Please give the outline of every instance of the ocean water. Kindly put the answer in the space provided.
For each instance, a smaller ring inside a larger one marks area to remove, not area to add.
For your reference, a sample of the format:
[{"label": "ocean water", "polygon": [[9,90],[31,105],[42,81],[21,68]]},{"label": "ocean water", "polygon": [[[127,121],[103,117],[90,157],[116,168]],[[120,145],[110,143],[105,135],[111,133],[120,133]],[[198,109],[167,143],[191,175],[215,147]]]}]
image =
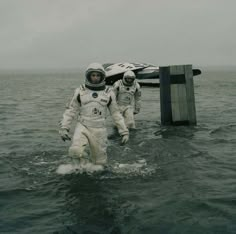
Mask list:
[{"label": "ocean water", "polygon": [[115,132],[110,118],[108,119],[109,145],[108,149],[109,165],[105,171],[96,170],[92,167],[82,170],[73,171],[68,160],[67,151],[70,143],[61,141],[58,132],[58,122],[61,118],[66,103],[77,86],[83,82],[83,75],[74,73],[39,73],[35,74],[25,73],[7,73],[0,75],[0,214],[0,233],[87,233],[138,234],[144,233],[183,234],[208,233],[215,234],[236,233],[236,71],[202,69],[203,75],[194,77],[197,118],[197,126],[173,126],[165,127],[160,125],[159,88],[143,88],[142,111],[136,118],[137,130],[132,132],[128,145],[120,146],[120,138]]}]

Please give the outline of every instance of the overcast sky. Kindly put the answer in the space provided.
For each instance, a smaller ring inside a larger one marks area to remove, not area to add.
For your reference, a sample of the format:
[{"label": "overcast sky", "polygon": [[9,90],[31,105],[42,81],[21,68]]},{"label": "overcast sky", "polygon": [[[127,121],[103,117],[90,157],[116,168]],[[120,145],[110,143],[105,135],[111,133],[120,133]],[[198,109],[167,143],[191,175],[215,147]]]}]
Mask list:
[{"label": "overcast sky", "polygon": [[216,65],[236,65],[236,18],[235,14],[236,0],[0,0],[0,69],[49,69],[78,68],[87,66],[91,62],[119,62],[126,61],[151,63],[157,65],[182,64],[191,64],[195,66]]}]

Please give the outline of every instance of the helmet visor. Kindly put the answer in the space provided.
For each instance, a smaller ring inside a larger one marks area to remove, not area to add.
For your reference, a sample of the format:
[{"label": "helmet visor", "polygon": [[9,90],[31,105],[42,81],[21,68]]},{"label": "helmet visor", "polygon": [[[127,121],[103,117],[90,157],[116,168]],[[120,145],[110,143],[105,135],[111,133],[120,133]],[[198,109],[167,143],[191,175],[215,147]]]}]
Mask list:
[{"label": "helmet visor", "polygon": [[88,79],[91,84],[98,84],[102,82],[103,80],[103,75],[102,77],[101,73],[97,72],[91,72],[89,75]]},{"label": "helmet visor", "polygon": [[128,84],[133,84],[134,80],[134,77],[125,77],[125,82]]}]

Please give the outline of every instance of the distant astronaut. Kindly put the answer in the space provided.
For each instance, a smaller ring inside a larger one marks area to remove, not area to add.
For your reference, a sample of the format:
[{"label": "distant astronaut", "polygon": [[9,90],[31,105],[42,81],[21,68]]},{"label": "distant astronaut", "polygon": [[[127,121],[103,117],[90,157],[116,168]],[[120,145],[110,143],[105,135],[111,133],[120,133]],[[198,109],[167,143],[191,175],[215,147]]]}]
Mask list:
[{"label": "distant astronaut", "polygon": [[122,80],[118,80],[118,81],[114,83],[113,88],[120,111],[125,120],[125,123],[128,129],[135,129],[135,122],[134,115],[139,113],[140,112],[141,104],[141,90],[140,86],[136,80],[136,77],[133,71],[128,71],[124,73],[123,78]]}]

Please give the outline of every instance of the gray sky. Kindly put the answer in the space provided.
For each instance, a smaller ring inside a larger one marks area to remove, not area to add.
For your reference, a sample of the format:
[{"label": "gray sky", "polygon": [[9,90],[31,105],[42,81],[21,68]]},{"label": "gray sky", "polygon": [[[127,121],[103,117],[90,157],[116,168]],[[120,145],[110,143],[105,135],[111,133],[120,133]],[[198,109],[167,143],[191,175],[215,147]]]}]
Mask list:
[{"label": "gray sky", "polygon": [[236,0],[0,0],[0,69],[46,69],[51,68],[56,69],[84,67],[93,62],[145,62],[157,65],[180,64],[191,64],[195,66],[216,65],[236,65],[236,18],[235,14]]}]

